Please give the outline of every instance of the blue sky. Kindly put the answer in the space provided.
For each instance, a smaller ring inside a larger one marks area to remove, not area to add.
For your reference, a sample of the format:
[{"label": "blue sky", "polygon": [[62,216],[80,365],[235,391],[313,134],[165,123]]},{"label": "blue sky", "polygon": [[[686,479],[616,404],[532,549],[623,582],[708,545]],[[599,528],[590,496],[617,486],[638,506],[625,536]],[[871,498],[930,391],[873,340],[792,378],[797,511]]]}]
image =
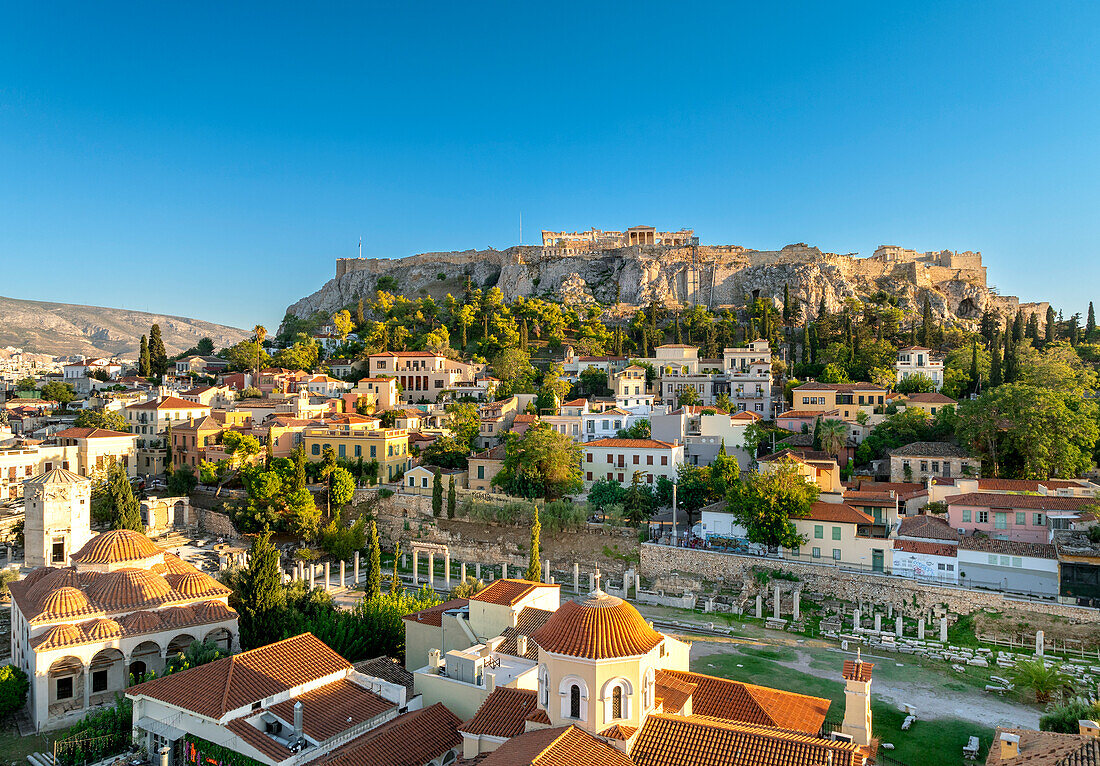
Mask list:
[{"label": "blue sky", "polygon": [[332,278],[335,257],[354,256],[361,235],[366,256],[395,257],[426,251],[516,244],[521,213],[525,243],[538,243],[540,228],[694,227],[705,243],[736,243],[765,250],[803,241],[831,251],[869,253],[879,244],[983,251],[991,280],[1001,291],[1083,312],[1098,278],[1100,120],[1100,5],[1082,3],[847,3],[794,4],[742,3],[347,3],[19,3],[0,10],[0,295],[162,311],[243,326],[277,324],[286,306]]}]

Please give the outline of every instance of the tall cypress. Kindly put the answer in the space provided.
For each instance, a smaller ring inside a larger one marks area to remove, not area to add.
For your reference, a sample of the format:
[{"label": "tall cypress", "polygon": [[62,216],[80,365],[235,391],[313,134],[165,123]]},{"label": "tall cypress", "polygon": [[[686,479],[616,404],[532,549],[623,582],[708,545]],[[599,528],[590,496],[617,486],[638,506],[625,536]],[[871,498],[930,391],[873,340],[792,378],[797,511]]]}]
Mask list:
[{"label": "tall cypress", "polygon": [[[375,598],[380,594],[381,580],[380,547],[376,522],[372,519],[368,531],[368,554],[366,568],[366,574],[365,597],[369,600]],[[397,560],[395,554],[395,569]]]},{"label": "tall cypress", "polygon": [[1013,333],[1011,324],[1006,320],[1004,338],[1003,373],[1003,382],[1010,383],[1016,381],[1018,374],[1018,367],[1016,357],[1016,345],[1013,340]]},{"label": "tall cypress", "polygon": [[434,517],[439,518],[442,512],[443,496],[441,473],[440,468],[435,469],[433,481],[432,504],[432,512]]},{"label": "tall cypress", "polygon": [[1053,307],[1049,306],[1046,313],[1045,336],[1045,343],[1049,344],[1049,343],[1053,342],[1056,336],[1056,322],[1055,313]]},{"label": "tall cypress", "polygon": [[1086,340],[1092,340],[1097,328],[1095,313],[1093,303],[1094,302],[1090,301],[1088,307],[1086,326]]},{"label": "tall cypress", "polygon": [[922,346],[931,347],[933,343],[933,329],[932,314],[929,296],[926,294],[923,305],[922,320],[922,324],[919,339]]},{"label": "tall cypress", "polygon": [[144,533],[145,529],[141,519],[139,502],[134,495],[132,486],[125,470],[120,465],[114,464],[109,472],[108,494],[114,515],[112,528],[116,530],[130,529],[137,532]]},{"label": "tall cypress", "polygon": [[300,490],[305,490],[307,486],[305,466],[305,452],[301,444],[295,450],[294,456],[295,472],[291,489],[294,493]]},{"label": "tall cypress", "polygon": [[541,566],[540,535],[541,527],[537,504],[534,510],[533,519],[531,529],[529,564],[524,579],[531,582],[541,582]]},{"label": "tall cypress", "polygon": [[999,333],[995,333],[991,345],[990,353],[991,355],[990,387],[997,387],[1003,383],[1001,359],[1001,346]]},{"label": "tall cypress", "polygon": [[151,373],[150,362],[150,356],[147,338],[145,335],[142,335],[140,340],[138,374],[142,377],[150,377]]},{"label": "tall cypress", "polygon": [[1012,337],[1014,345],[1019,343],[1024,338],[1024,320],[1022,311],[1018,310],[1016,313],[1013,325]]},{"label": "tall cypress", "polygon": [[1025,334],[1026,337],[1031,340],[1033,347],[1038,348],[1040,341],[1038,318],[1036,313],[1030,313]]},{"label": "tall cypress", "polygon": [[456,507],[456,488],[455,477],[452,475],[449,479],[449,483],[447,497],[447,517],[452,520],[455,517]]},{"label": "tall cypress", "polygon": [[398,569],[398,565],[401,554],[400,542],[395,543],[395,550],[392,571],[390,590],[391,593],[397,593],[400,587],[400,581]]},{"label": "tall cypress", "polygon": [[166,350],[162,338],[161,331],[159,324],[155,323],[151,326],[148,344],[151,374],[157,376],[163,376],[167,371],[168,364]]},{"label": "tall cypress", "polygon": [[970,379],[969,392],[973,393],[977,392],[979,385],[979,376],[977,350],[977,342],[975,338],[972,342],[972,355],[970,373]]},{"label": "tall cypress", "polygon": [[240,622],[242,648],[249,649],[265,644],[281,634],[282,627],[279,616],[285,601],[285,592],[279,567],[279,553],[270,540],[271,532],[266,530],[254,539],[250,551],[249,562],[241,578],[238,609],[242,618]]},{"label": "tall cypress", "polygon": [[811,350],[810,341],[810,325],[808,323],[803,326],[801,360],[804,364],[809,363]]}]

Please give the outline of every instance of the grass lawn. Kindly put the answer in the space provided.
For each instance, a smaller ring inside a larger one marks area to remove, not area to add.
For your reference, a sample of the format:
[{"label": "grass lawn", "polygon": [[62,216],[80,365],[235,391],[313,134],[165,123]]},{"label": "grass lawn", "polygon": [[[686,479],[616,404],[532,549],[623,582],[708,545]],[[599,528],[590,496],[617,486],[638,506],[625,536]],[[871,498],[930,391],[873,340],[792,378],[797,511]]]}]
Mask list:
[{"label": "grass lawn", "polygon": [[0,763],[16,764],[16,766],[27,766],[26,757],[35,752],[52,752],[52,746],[46,736],[36,735],[20,737],[17,731],[13,726],[0,731],[0,752],[2,756]]},{"label": "grass lawn", "polygon": [[[896,750],[883,753],[909,766],[963,766],[964,762],[961,749],[971,735],[980,735],[983,745],[978,763],[984,762],[986,749],[994,731],[964,720],[954,719],[918,720],[908,732],[902,732],[900,728],[905,716],[902,711],[884,702],[872,702],[873,731],[880,741],[894,743]],[[744,647],[741,654],[709,655],[692,662],[692,670],[749,683],[825,698],[832,701],[829,718],[839,720],[844,716],[844,687],[841,681],[809,674],[783,666],[778,662],[794,660],[797,656],[794,650],[784,647]]]}]

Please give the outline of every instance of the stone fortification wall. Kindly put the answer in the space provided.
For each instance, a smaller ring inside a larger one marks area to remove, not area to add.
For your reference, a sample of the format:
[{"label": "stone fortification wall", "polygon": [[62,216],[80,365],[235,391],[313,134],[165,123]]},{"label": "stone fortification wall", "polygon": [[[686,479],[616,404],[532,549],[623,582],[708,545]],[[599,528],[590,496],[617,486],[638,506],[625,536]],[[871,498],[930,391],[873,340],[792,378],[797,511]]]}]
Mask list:
[{"label": "stone fortification wall", "polygon": [[1100,623],[1100,610],[1013,598],[1000,593],[936,585],[898,577],[849,572],[830,567],[651,544],[642,544],[640,548],[640,574],[651,579],[665,577],[672,572],[711,581],[722,581],[755,588],[754,567],[778,569],[795,575],[807,589],[853,603],[867,603],[899,609],[911,614],[929,613],[944,605],[953,614],[967,614],[983,608],[998,611],[1009,609],[1059,616],[1081,623]]}]

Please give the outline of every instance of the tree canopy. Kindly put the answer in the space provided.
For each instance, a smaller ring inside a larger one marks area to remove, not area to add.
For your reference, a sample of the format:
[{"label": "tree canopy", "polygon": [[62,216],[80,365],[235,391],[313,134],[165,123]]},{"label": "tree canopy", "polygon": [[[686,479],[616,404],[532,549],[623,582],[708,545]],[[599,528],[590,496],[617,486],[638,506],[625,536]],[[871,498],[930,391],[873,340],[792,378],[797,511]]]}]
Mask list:
[{"label": "tree canopy", "polygon": [[817,485],[806,481],[793,466],[781,465],[775,470],[762,474],[751,474],[746,480],[735,485],[728,497],[728,511],[732,513],[739,524],[746,529],[747,539],[754,543],[791,549],[800,547],[805,541],[791,520],[809,515],[813,504],[818,499],[819,491]]}]

